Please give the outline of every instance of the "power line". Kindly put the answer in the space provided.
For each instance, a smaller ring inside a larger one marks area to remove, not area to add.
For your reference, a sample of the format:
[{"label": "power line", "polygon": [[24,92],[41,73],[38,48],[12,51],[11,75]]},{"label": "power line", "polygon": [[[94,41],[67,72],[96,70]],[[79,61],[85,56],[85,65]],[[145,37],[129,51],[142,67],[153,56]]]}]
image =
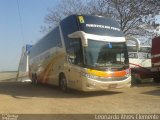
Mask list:
[{"label": "power line", "polygon": [[[22,37],[22,42],[24,46],[25,44],[24,35],[23,30],[23,26],[22,19],[21,15],[20,10],[19,0],[17,0],[18,13],[19,17],[20,27],[20,33]],[[19,74],[20,65],[21,57],[18,65],[18,70],[16,78],[16,80],[18,80]]]},{"label": "power line", "polygon": [[24,46],[25,43],[24,37],[23,28],[22,17],[21,16],[20,9],[19,0],[17,0],[18,13],[19,17],[20,25],[20,29],[23,43]]}]

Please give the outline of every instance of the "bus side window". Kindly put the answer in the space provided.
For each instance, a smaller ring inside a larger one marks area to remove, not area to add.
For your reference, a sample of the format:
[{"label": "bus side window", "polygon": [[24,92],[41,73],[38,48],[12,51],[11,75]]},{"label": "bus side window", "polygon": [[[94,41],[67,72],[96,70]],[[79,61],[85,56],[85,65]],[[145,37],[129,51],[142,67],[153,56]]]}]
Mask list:
[{"label": "bus side window", "polygon": [[67,58],[68,62],[74,64],[75,63],[75,59],[76,57],[74,51],[74,50],[75,49],[71,48],[67,50]]},{"label": "bus side window", "polygon": [[68,62],[73,64],[80,65],[82,62],[82,55],[81,48],[81,44],[79,39],[74,39],[76,40],[71,40],[70,43],[69,47],[67,49]]}]

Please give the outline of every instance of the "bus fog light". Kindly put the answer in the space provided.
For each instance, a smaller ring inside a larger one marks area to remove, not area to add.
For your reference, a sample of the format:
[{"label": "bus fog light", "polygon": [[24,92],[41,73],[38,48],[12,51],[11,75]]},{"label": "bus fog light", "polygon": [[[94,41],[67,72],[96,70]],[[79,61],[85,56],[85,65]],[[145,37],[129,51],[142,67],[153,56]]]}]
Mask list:
[{"label": "bus fog light", "polygon": [[94,83],[87,82],[86,85],[88,87],[95,87],[97,85]]}]

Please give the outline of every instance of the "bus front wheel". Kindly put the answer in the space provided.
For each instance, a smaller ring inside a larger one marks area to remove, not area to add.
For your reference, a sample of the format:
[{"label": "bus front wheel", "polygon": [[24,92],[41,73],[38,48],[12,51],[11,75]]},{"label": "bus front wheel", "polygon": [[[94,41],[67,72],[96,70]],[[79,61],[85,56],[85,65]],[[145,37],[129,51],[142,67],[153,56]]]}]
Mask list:
[{"label": "bus front wheel", "polygon": [[64,92],[67,92],[67,81],[64,75],[62,75],[64,74],[60,75],[59,85],[60,89]]}]

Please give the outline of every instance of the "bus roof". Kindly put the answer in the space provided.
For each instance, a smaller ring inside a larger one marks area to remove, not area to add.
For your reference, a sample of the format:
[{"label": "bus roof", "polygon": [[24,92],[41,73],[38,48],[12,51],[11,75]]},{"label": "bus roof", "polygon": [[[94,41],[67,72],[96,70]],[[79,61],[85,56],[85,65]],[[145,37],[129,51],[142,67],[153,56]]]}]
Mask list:
[{"label": "bus roof", "polygon": [[78,30],[80,31],[84,31],[86,33],[99,35],[110,36],[120,37],[124,37],[123,33],[120,28],[118,23],[114,20],[113,19],[100,16],[86,15],[70,15],[60,22],[60,25],[67,21],[71,20],[76,19],[77,24],[78,26]]}]

